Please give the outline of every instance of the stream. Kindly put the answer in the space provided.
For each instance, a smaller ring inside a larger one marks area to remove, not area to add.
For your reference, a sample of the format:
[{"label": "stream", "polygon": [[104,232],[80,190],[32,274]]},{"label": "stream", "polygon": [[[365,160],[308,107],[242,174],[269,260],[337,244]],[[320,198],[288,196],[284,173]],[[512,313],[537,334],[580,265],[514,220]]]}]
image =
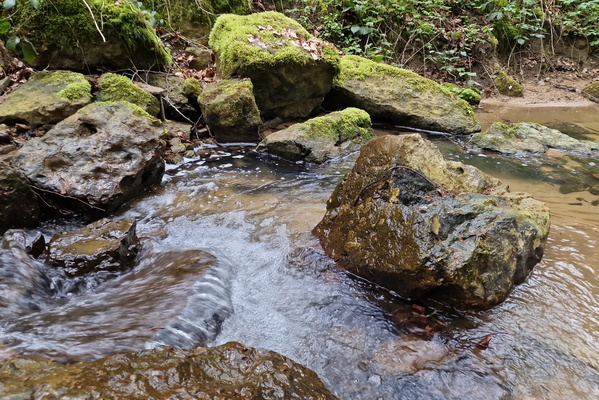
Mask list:
[{"label": "stream", "polygon": [[[193,160],[167,170],[162,187],[156,188],[123,207],[114,218],[138,220],[138,235],[144,244],[137,266],[131,272],[74,294],[56,292],[51,298],[32,298],[31,311],[0,321],[0,360],[14,354],[38,354],[66,361],[95,359],[117,351],[137,350],[161,344],[175,344],[198,337],[211,346],[235,340],[249,346],[277,351],[314,370],[332,392],[344,400],[405,399],[599,399],[599,275],[595,270],[599,257],[599,161],[553,153],[536,159],[518,159],[463,151],[455,142],[439,135],[430,137],[446,158],[472,164],[509,184],[512,191],[526,191],[551,207],[552,225],[543,260],[503,304],[481,313],[459,313],[429,304],[417,305],[334,267],[310,232],[324,214],[326,202],[339,180],[352,168],[356,155],[322,165],[309,167],[261,159],[248,149],[240,154],[219,147],[221,157],[201,161]],[[599,104],[586,107],[506,107],[499,103],[484,104],[477,114],[484,129],[493,121],[543,123],[577,137],[599,141]],[[203,249],[217,258],[206,273],[179,270],[179,253]],[[45,236],[77,224],[55,221],[41,227]],[[476,345],[489,334],[491,340],[486,350]],[[414,317],[414,310],[426,310],[425,315]],[[391,128],[377,134],[395,133]]]}]

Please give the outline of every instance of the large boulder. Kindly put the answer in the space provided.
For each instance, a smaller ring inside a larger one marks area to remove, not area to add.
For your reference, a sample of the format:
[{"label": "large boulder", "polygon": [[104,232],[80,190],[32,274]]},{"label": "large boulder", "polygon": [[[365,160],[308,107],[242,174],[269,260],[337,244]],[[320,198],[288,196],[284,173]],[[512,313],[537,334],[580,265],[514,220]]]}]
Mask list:
[{"label": "large boulder", "polygon": [[36,68],[65,69],[79,71],[85,71],[101,69],[159,69],[171,64],[170,56],[148,22],[141,9],[131,2],[124,0],[62,0],[60,1],[41,1],[36,8],[29,1],[19,4],[12,18],[14,26],[18,26],[23,35],[20,45],[26,62]]},{"label": "large boulder", "polygon": [[467,147],[474,147],[499,152],[505,154],[520,156],[530,154],[541,154],[552,148],[563,152],[574,153],[589,156],[599,156],[599,143],[586,140],[579,140],[571,137],[557,130],[535,123],[514,123],[509,125],[499,122],[494,122],[487,131],[474,134],[471,139],[467,142]]},{"label": "large boulder", "polygon": [[21,172],[0,162],[0,235],[10,228],[30,228],[35,226],[39,221],[40,215],[37,197],[29,185],[29,181]]},{"label": "large boulder", "polygon": [[0,394],[5,398],[43,398],[48,400],[101,398],[110,399],[200,399],[227,400],[235,398],[281,400],[297,399],[308,400],[333,400],[337,398],[329,392],[315,373],[288,358],[274,352],[258,350],[233,342],[216,347],[187,350],[165,347],[133,353],[119,353],[91,362],[84,362],[66,366],[49,359],[40,357],[19,357],[6,362],[0,370]]},{"label": "large boulder", "polygon": [[218,73],[222,78],[239,77],[251,78],[254,93],[258,107],[265,118],[306,117],[321,104],[324,96],[331,88],[333,78],[338,70],[338,55],[333,46],[313,37],[297,22],[277,12],[264,12],[245,16],[223,15],[218,18],[211,32],[209,42],[217,57]]},{"label": "large boulder", "polygon": [[58,124],[42,137],[28,141],[14,156],[11,164],[22,171],[30,180],[37,193],[44,197],[45,203],[64,211],[82,212],[89,215],[102,215],[111,211],[149,185],[160,181],[164,171],[164,164],[160,156],[160,122],[135,105],[127,102],[104,103],[100,102],[88,105]]},{"label": "large boulder", "polygon": [[40,72],[31,77],[29,81],[21,85],[0,104],[0,122],[13,123],[25,123],[33,127],[49,124],[54,124],[68,117],[92,101],[91,86],[84,76],[78,73],[67,71],[56,71],[54,72]]},{"label": "large boulder", "polygon": [[373,119],[425,130],[464,134],[480,131],[480,126],[475,117],[473,109],[467,102],[456,97],[446,88],[413,72],[368,60],[357,56],[343,56],[340,63],[340,73],[336,78],[332,89],[326,100],[326,108],[356,107],[366,110]]},{"label": "large boulder", "polygon": [[334,112],[324,116],[314,118],[302,123],[295,124],[285,129],[270,134],[259,144],[258,149],[291,161],[297,161],[304,160],[308,162],[320,163],[347,153],[356,149],[374,136],[371,127],[370,116],[365,111],[354,108],[349,108],[338,112]]},{"label": "large boulder", "polygon": [[416,298],[426,296],[459,308],[485,309],[504,300],[514,285],[523,281],[536,263],[540,261],[549,230],[550,218],[547,206],[523,193],[511,193],[495,179],[470,166],[455,162],[446,162],[436,147],[418,135],[383,136],[364,145],[353,169],[339,185],[328,202],[326,215],[314,230],[328,255],[349,270],[405,296]]},{"label": "large boulder", "polygon": [[155,117],[159,115],[161,108],[159,100],[153,95],[147,91],[142,89],[136,85],[128,78],[124,76],[112,73],[108,73],[101,76],[98,83],[101,90],[97,97],[97,100],[106,102],[125,101],[136,105],[140,107],[149,114]]},{"label": "large boulder", "polygon": [[198,98],[205,122],[209,125],[210,131],[218,142],[257,142],[259,138],[259,129],[261,125],[260,114],[252,91],[253,87],[251,80],[228,79],[206,85]]},{"label": "large boulder", "polygon": [[82,228],[56,233],[49,242],[46,263],[56,267],[60,267],[70,276],[77,276],[99,271],[118,272],[126,271],[133,267],[134,261],[139,249],[139,245],[136,233],[136,222],[131,220],[117,221],[111,221],[107,219],[102,219]]}]

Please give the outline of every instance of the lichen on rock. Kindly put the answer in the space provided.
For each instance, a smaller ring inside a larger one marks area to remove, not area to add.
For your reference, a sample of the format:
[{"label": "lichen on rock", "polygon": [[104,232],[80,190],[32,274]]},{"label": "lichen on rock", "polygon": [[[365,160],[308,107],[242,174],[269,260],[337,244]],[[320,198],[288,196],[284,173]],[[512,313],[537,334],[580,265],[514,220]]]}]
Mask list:
[{"label": "lichen on rock", "polygon": [[599,82],[596,81],[589,84],[583,88],[582,92],[584,96],[597,103],[599,103]]},{"label": "lichen on rock", "polygon": [[472,108],[467,102],[454,96],[449,89],[411,71],[376,62],[357,56],[342,56],[340,63],[340,72],[335,79],[333,88],[326,98],[325,105],[329,110],[351,106],[366,110],[374,120],[379,120],[422,129],[460,134],[472,133],[481,130]]},{"label": "lichen on rock", "polygon": [[338,68],[338,54],[333,46],[312,36],[299,23],[277,12],[264,12],[245,16],[223,15],[218,18],[210,34],[209,44],[217,56],[218,73],[223,78],[238,76],[250,78],[253,84],[256,102],[263,116],[268,117],[306,117],[319,105],[323,97],[330,89],[333,78]]}]

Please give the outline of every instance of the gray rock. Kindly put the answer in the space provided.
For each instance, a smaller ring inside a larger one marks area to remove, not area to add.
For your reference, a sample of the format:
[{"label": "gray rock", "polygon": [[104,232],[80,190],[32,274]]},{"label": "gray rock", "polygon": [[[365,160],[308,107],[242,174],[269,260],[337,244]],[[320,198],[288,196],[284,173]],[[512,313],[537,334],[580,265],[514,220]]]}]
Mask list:
[{"label": "gray rock", "polygon": [[261,124],[260,113],[255,102],[251,80],[228,79],[213,83],[206,86],[198,98],[204,119],[209,126],[212,134],[218,142],[257,142],[259,138],[259,128]]},{"label": "gray rock", "polygon": [[25,123],[33,127],[56,123],[75,113],[79,109],[91,102],[91,86],[83,75],[68,71],[57,71],[53,72],[41,72],[31,77],[29,81],[18,87],[15,91],[10,93],[0,105],[0,121],[11,124],[18,123]]},{"label": "gray rock", "polygon": [[599,103],[599,82],[596,81],[589,84],[583,88],[582,93],[583,95],[592,101]]},{"label": "gray rock", "polygon": [[27,228],[34,227],[39,222],[40,214],[37,197],[29,185],[29,181],[21,172],[0,162],[0,235],[10,228]]},{"label": "gray rock", "polygon": [[365,111],[354,108],[349,108],[342,111],[311,119],[303,123],[295,124],[285,129],[270,134],[259,144],[258,149],[291,161],[305,160],[309,162],[320,163],[347,153],[358,148],[373,137],[371,126],[370,116]]},{"label": "gray rock", "polygon": [[171,74],[161,73],[148,73],[141,76],[149,84],[162,88],[166,91],[162,96],[162,102],[164,109],[166,118],[181,121],[190,121],[195,122],[199,120],[200,116],[199,108],[197,102],[197,94],[191,101],[186,92],[185,79]]},{"label": "gray rock", "polygon": [[321,104],[325,94],[330,90],[333,78],[337,72],[338,54],[332,45],[315,38],[295,21],[279,13],[270,11],[243,16],[233,15],[223,15],[218,18],[211,32],[209,43],[216,55],[219,75],[223,78],[240,77],[250,78],[253,84],[253,90],[257,105],[264,119],[278,117],[285,118],[306,117]]},{"label": "gray rock", "polygon": [[62,211],[81,212],[86,214],[99,215],[110,212],[149,185],[159,182],[164,172],[164,164],[160,157],[160,122],[150,116],[137,106],[126,102],[92,103],[57,125],[42,137],[30,140],[15,154],[11,164],[22,171],[30,180],[38,193],[44,196],[47,203]]},{"label": "gray rock", "polygon": [[407,297],[429,297],[459,308],[485,309],[503,301],[514,285],[522,282],[542,256],[550,225],[549,211],[544,204],[523,193],[511,193],[495,179],[470,166],[445,161],[435,146],[418,135],[379,137],[363,146],[354,168],[337,188],[328,202],[326,215],[314,230],[328,255],[345,268]]},{"label": "gray rock", "polygon": [[345,56],[341,58],[340,73],[335,80],[333,88],[327,96],[325,107],[331,109],[351,106],[363,109],[368,112],[373,120],[386,121],[394,124],[432,131],[439,131],[457,134],[466,134],[480,131],[480,126],[475,117],[472,107],[465,101],[457,98],[446,88],[413,72],[368,60],[357,56]]},{"label": "gray rock", "polygon": [[139,249],[139,245],[136,233],[136,222],[131,220],[119,221],[111,221],[107,219],[102,219],[79,229],[57,233],[53,236],[48,245],[47,263],[56,267],[62,267],[69,276],[79,276],[98,271],[120,272],[129,270],[132,266]]},{"label": "gray rock", "polygon": [[496,121],[487,131],[475,134],[467,143],[467,147],[473,147],[500,152],[500,153],[519,156],[530,154],[541,154],[552,148],[563,152],[580,154],[590,156],[599,156],[599,143],[583,140],[579,140],[562,133],[556,129],[552,129],[537,123],[515,123],[508,125]]}]

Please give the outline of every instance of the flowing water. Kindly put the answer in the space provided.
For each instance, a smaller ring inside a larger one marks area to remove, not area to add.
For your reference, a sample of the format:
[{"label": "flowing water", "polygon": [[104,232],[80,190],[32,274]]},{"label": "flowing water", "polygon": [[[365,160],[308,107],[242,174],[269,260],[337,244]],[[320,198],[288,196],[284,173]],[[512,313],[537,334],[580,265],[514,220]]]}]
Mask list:
[{"label": "flowing water", "polygon": [[[192,161],[168,171],[162,186],[128,205],[116,218],[136,218],[144,249],[134,270],[117,278],[71,294],[58,291],[31,295],[31,303],[0,321],[0,359],[14,353],[46,355],[66,360],[93,359],[120,350],[135,350],[162,344],[207,343],[214,346],[231,340],[281,353],[316,371],[329,388],[342,399],[594,399],[599,398],[599,280],[597,272],[599,254],[599,161],[555,154],[538,160],[510,159],[490,154],[466,153],[444,137],[432,137],[446,157],[473,164],[507,182],[513,190],[526,191],[548,204],[552,212],[552,226],[544,257],[525,283],[517,287],[504,303],[487,312],[468,314],[417,306],[339,270],[325,256],[310,232],[324,214],[326,201],[341,177],[352,167],[355,156],[321,166],[311,167],[261,160],[249,152],[236,156],[222,148],[220,160]],[[484,126],[495,120],[541,122],[568,130],[574,135],[599,141],[599,108],[510,109],[490,104],[478,114]],[[180,257],[189,253],[202,259],[202,266],[180,270]],[[487,349],[477,348],[477,343],[489,334],[491,339]],[[63,226],[46,225],[47,235]]]}]

